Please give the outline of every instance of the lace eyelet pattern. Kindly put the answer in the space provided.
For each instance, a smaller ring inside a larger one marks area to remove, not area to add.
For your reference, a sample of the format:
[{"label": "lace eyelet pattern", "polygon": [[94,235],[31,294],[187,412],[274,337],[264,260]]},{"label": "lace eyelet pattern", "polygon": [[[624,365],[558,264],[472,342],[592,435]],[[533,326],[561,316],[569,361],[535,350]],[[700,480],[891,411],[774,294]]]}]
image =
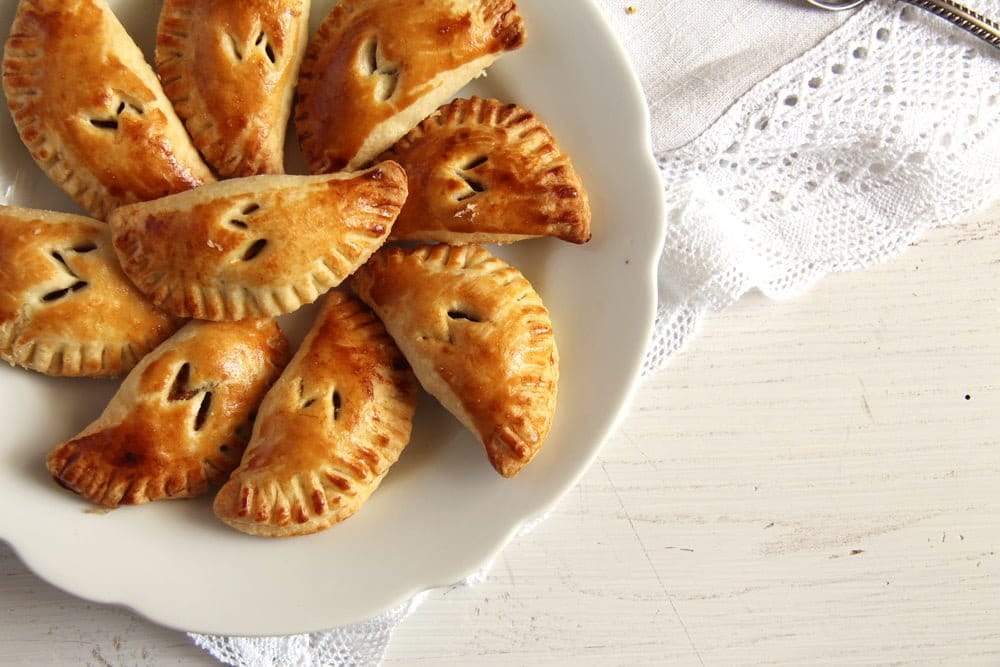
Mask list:
[{"label": "lace eyelet pattern", "polygon": [[[923,11],[886,0],[873,0],[815,47],[755,86],[698,138],[681,148],[658,156],[664,179],[669,223],[660,273],[660,303],[656,331],[643,369],[647,374],[659,369],[692,338],[706,312],[725,308],[754,288],[773,298],[799,295],[828,273],[864,268],[896,255],[925,230],[955,220],[985,204],[1000,181],[1000,74],[995,49]],[[1000,0],[987,0],[981,10],[1000,14]]]}]

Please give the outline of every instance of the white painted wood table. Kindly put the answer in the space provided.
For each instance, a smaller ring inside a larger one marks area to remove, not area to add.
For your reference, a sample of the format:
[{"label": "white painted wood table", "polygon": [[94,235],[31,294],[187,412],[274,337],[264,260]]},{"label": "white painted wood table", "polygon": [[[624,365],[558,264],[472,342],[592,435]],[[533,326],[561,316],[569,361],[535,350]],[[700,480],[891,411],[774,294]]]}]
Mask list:
[{"label": "white painted wood table", "polygon": [[[829,277],[804,298],[777,303],[753,296],[709,320],[694,344],[665,371],[645,382],[630,415],[582,481],[532,534],[508,546],[484,585],[435,593],[397,632],[384,664],[570,664],[899,663],[1000,664],[1000,204],[964,222],[930,233],[900,258],[867,271]],[[43,583],[27,571],[5,545],[0,550],[0,664],[177,665],[213,664],[182,633],[161,629],[127,611],[80,601]]]}]

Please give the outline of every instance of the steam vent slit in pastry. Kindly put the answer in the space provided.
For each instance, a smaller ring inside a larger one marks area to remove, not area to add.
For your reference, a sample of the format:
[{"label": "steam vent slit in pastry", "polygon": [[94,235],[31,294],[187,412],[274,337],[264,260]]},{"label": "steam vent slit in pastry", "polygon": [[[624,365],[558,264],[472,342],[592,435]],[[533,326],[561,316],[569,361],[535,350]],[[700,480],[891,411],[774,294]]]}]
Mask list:
[{"label": "steam vent slit in pastry", "polygon": [[439,109],[378,159],[393,159],[401,164],[408,175],[410,195],[391,234],[393,239],[452,243],[506,243],[532,237],[551,236],[575,243],[589,242],[591,214],[588,196],[567,155],[559,149],[550,131],[533,113],[517,105],[476,98],[455,100]]},{"label": "steam vent slit in pastry", "polygon": [[102,377],[122,375],[131,369],[143,356],[172,334],[181,323],[153,306],[122,273],[113,249],[109,227],[100,221],[74,215],[0,205],[0,355],[6,362],[51,375]]},{"label": "steam vent slit in pastry", "polygon": [[95,504],[108,507],[192,496],[205,492],[210,484],[222,483],[241,459],[253,414],[270,385],[277,379],[288,358],[288,343],[273,320],[250,320],[237,323],[191,322],[146,357],[133,369],[100,417],[76,437],[56,447],[47,457],[47,468],[57,482]]},{"label": "steam vent slit in pastry", "polygon": [[196,187],[215,179],[204,164],[143,55],[103,0],[21,0],[5,49],[3,65],[3,85],[17,130],[32,156],[49,177],[95,217],[103,220],[118,205],[149,200]]},{"label": "steam vent slit in pastry", "polygon": [[398,165],[388,161],[362,172],[315,176],[260,176],[229,180],[148,203],[130,205],[117,209],[110,218],[114,244],[125,273],[156,305],[177,316],[213,320],[237,320],[249,317],[271,317],[291,312],[339,284],[384,243],[407,195],[406,175]]},{"label": "steam vent slit in pastry", "polygon": [[296,124],[302,149],[313,174],[364,167],[506,52],[519,48],[525,40],[524,25],[513,0],[461,0],[435,1],[393,0],[345,0],[335,5],[308,46],[299,81]]},{"label": "steam vent slit in pastry", "polygon": [[478,246],[435,245],[414,248],[390,247],[381,250],[352,277],[349,285],[376,312],[408,360],[424,389],[435,397],[483,442],[490,462],[502,476],[513,477],[539,452],[551,427],[555,407],[558,377],[558,355],[549,314],[536,291],[520,272]]},{"label": "steam vent slit in pastry", "polygon": [[190,133],[197,148],[218,174],[224,178],[283,173],[284,144],[295,85],[308,37],[309,0],[165,0],[157,32],[156,67],[164,89]]},{"label": "steam vent slit in pastry", "polygon": [[216,495],[214,512],[229,525],[248,534],[277,537],[316,533],[353,515],[376,489],[409,440],[417,397],[417,382],[408,365],[380,322],[364,304],[344,290],[334,290],[326,297],[320,313],[298,352],[262,403],[248,447],[240,465]]}]

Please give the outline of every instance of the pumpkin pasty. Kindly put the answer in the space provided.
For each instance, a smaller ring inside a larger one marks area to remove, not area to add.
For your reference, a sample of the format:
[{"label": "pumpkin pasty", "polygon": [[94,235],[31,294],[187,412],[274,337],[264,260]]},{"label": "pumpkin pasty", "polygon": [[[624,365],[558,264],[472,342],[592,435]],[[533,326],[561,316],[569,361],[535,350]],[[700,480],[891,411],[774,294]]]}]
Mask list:
[{"label": "pumpkin pasty", "polygon": [[57,482],[94,503],[108,507],[192,496],[205,492],[210,484],[223,481],[240,461],[254,410],[287,361],[288,343],[273,320],[250,320],[236,323],[191,322],[146,357],[133,369],[100,417],[76,437],[56,447],[46,459],[48,469]]},{"label": "pumpkin pasty", "polygon": [[408,174],[410,195],[391,233],[393,239],[463,243],[506,243],[532,237],[551,236],[578,244],[589,241],[591,214],[587,194],[568,157],[557,146],[549,130],[534,114],[518,105],[478,98],[455,100],[441,108],[379,158],[397,160]]},{"label": "pumpkin pasty", "polygon": [[101,377],[122,375],[178,328],[181,323],[153,306],[122,273],[112,247],[109,228],[100,221],[74,215],[0,205],[0,357],[10,363],[51,375]]},{"label": "pumpkin pasty", "polygon": [[226,178],[283,172],[284,141],[291,110],[295,85],[308,37],[309,0],[166,0],[160,16],[156,50],[156,68],[164,88],[202,155],[218,174]]},{"label": "pumpkin pasty", "polygon": [[143,55],[103,0],[21,0],[5,49],[3,67],[3,85],[16,126],[31,155],[50,178],[95,217],[104,220],[112,209],[122,204],[153,199],[215,180],[204,164]]},{"label": "pumpkin pasty", "polygon": [[505,478],[515,475],[538,453],[549,431],[555,407],[558,376],[558,356],[549,315],[538,294],[520,272],[477,246],[437,245],[406,249],[392,246],[380,251],[351,278],[350,285],[381,319],[408,360],[424,389],[434,396],[484,443],[491,464]]},{"label": "pumpkin pasty", "polygon": [[250,534],[278,537],[316,533],[353,515],[376,489],[409,440],[417,397],[417,383],[408,365],[380,322],[364,304],[341,289],[328,294],[317,319],[289,366],[264,399],[255,422],[253,435],[240,465],[215,497],[214,512],[230,526]]},{"label": "pumpkin pasty", "polygon": [[309,44],[301,72],[296,110],[296,123],[303,152],[314,174],[363,167],[494,62],[503,53],[520,47],[524,40],[524,25],[513,0],[450,0],[446,2],[417,2],[413,0],[343,0],[334,7]]},{"label": "pumpkin pasty", "polygon": [[360,173],[317,176],[258,176],[226,181],[151,202],[116,209],[110,218],[115,248],[127,276],[158,305],[177,316],[214,320],[233,320],[290,313],[340,283],[384,243],[406,197],[406,176],[398,164],[387,162]]}]

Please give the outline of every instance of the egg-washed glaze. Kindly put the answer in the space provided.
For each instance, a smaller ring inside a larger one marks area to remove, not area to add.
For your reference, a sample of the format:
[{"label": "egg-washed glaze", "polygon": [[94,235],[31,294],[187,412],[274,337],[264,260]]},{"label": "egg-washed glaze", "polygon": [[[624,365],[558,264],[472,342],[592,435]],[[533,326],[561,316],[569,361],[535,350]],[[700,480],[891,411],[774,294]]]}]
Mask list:
[{"label": "egg-washed glaze", "polygon": [[377,488],[409,441],[419,386],[411,370],[379,319],[360,301],[343,289],[330,292],[299,350],[261,405],[250,442],[240,465],[215,497],[214,512],[229,525],[248,534],[276,537],[310,534],[321,531],[355,514]]},{"label": "egg-washed glaze", "polygon": [[155,304],[178,316],[214,320],[236,320],[248,317],[269,317],[291,312],[339,284],[384,243],[407,195],[406,176],[398,165],[388,161],[363,172],[313,176],[260,176],[229,180],[158,200],[117,209],[110,218],[114,244],[125,273]]},{"label": "egg-washed glaze", "polygon": [[6,362],[54,376],[114,377],[128,372],[143,356],[172,334],[182,323],[152,305],[121,272],[107,225],[94,219],[69,214],[0,205],[0,355]]},{"label": "egg-washed glaze", "polygon": [[540,451],[550,430],[555,409],[559,371],[557,349],[549,314],[537,292],[519,271],[478,246],[435,245],[412,248],[388,247],[380,251],[351,277],[350,286],[377,313],[411,365],[420,383],[482,441],[491,464],[502,476],[513,477]]},{"label": "egg-washed glaze", "polygon": [[288,344],[274,320],[249,320],[233,323],[191,322],[146,357],[132,370],[99,418],[78,435],[53,449],[45,461],[55,481],[95,504],[110,507],[198,495],[207,491],[210,484],[222,482],[239,462],[247,440],[251,415],[288,360]]},{"label": "egg-washed glaze", "polygon": [[507,243],[533,237],[550,236],[575,243],[585,243],[591,239],[591,212],[587,193],[568,156],[560,150],[548,128],[536,115],[519,105],[475,97],[455,100],[442,107],[377,159],[398,161],[407,172],[410,194],[393,230],[392,239],[452,243]]},{"label": "egg-washed glaze", "polygon": [[15,124],[31,155],[50,178],[96,218],[103,220],[118,205],[146,201],[215,181],[213,175],[201,159],[145,58],[104,0],[21,0],[5,47],[3,65],[3,86]]},{"label": "egg-washed glaze", "polygon": [[301,71],[295,115],[301,146],[313,174],[364,167],[504,53],[519,48],[525,40],[524,25],[513,0],[345,0],[335,5],[310,43]]},{"label": "egg-washed glaze", "polygon": [[205,159],[220,176],[227,178],[284,172],[284,144],[298,72],[308,39],[309,0],[215,0],[208,2],[193,0],[165,0],[158,25],[156,52],[156,69],[165,91]]}]

